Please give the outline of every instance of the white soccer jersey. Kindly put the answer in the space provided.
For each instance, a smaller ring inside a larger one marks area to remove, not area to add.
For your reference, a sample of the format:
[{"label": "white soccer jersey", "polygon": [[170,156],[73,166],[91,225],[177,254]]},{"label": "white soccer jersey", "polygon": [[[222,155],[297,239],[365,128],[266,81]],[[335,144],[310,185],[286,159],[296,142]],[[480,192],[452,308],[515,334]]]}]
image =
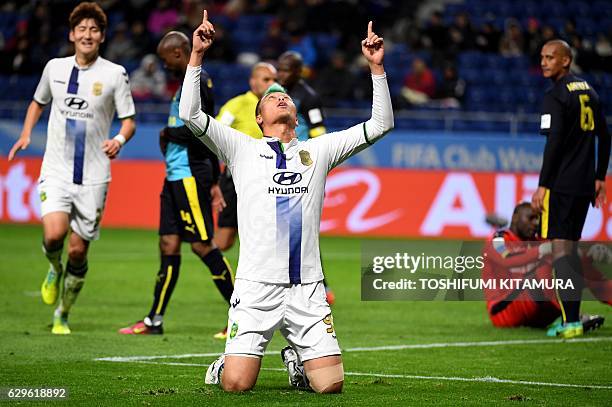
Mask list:
[{"label": "white soccer jersey", "polygon": [[385,75],[373,76],[374,88],[373,113],[370,120],[343,131],[328,134],[306,141],[293,140],[285,146],[276,138],[255,139],[221,124],[200,111],[199,80],[200,67],[189,66],[184,81],[179,115],[193,133],[222,158],[230,166],[236,188],[239,234],[241,239],[239,260],[236,278],[275,284],[295,284],[316,282],[323,279],[319,248],[320,219],[323,205],[326,175],[330,170],[386,133],[393,126],[393,113]]},{"label": "white soccer jersey", "polygon": [[62,58],[51,59],[46,65],[34,96],[36,102],[45,105],[52,101],[48,124],[46,148],[41,169],[41,178],[51,177],[68,182],[87,185],[103,183],[110,181],[110,160],[102,150],[101,144],[109,138],[109,130],[116,110],[120,119],[134,116],[135,110],[128,81],[128,76],[124,68],[100,57],[88,68],[79,68],[74,56]]}]

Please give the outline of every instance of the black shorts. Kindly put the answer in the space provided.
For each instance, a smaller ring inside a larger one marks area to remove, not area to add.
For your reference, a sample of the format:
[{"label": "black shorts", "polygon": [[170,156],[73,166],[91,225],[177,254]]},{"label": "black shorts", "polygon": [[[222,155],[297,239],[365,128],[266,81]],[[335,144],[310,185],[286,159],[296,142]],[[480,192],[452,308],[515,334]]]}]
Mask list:
[{"label": "black shorts", "polygon": [[179,235],[183,241],[189,242],[208,241],[212,239],[214,231],[212,213],[210,191],[204,184],[197,181],[195,177],[190,177],[175,181],[169,181],[165,179],[162,192],[160,196],[160,214],[159,235]]},{"label": "black shorts", "polygon": [[219,176],[219,184],[225,200],[226,206],[219,215],[217,222],[218,227],[227,227],[236,228],[238,227],[237,214],[237,196],[232,176],[227,169]]},{"label": "black shorts", "polygon": [[575,241],[580,240],[582,231],[590,204],[592,199],[585,196],[576,196],[552,191],[548,190],[544,200],[544,208],[541,215],[541,237],[545,239],[561,239]]}]

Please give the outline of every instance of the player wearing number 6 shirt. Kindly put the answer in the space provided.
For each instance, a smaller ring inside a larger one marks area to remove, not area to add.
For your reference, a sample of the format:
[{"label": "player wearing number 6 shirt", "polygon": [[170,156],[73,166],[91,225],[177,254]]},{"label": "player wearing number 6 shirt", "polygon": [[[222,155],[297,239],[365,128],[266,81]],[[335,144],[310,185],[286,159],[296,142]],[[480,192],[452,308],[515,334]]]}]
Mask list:
[{"label": "player wearing number 6 shirt", "polygon": [[340,163],[376,141],[393,127],[393,112],[383,64],[384,48],[382,39],[372,32],[372,22],[368,28],[368,37],[362,41],[362,51],[370,66],[373,84],[373,106],[371,119],[346,130],[301,142],[296,139],[297,113],[294,103],[281,87],[276,85],[267,90],[256,108],[256,121],[262,128],[264,138],[257,140],[221,124],[200,110],[199,89],[199,72],[204,53],[213,43],[214,29],[205,12],[202,24],[194,31],[192,53],[184,83],[179,115],[192,132],[228,164],[234,177],[238,199],[238,224],[241,243],[235,287],[228,319],[230,332],[226,343],[225,354],[210,366],[206,375],[206,383],[220,383],[226,391],[246,391],[255,385],[264,352],[275,330],[279,330],[292,346],[283,353],[283,359],[288,367],[292,384],[309,386],[319,393],[341,392],[343,382],[343,367],[329,306],[326,302],[319,251],[319,228],[327,173]]},{"label": "player wearing number 6 shirt", "polygon": [[[68,313],[83,285],[85,275],[88,269],[87,258],[89,243],[99,237],[99,224],[103,213],[110,175],[110,160],[116,157],[124,143],[131,138],[135,130],[134,120],[135,110],[125,69],[99,56],[100,45],[104,40],[107,18],[100,6],[92,2],[83,2],[73,9],[69,18],[69,40],[75,44],[75,56],[52,59],[47,64],[27,112],[21,136],[9,153],[9,160],[13,159],[16,153],[29,145],[31,132],[47,104],[52,103],[48,124],[47,141],[39,181],[43,230],[43,250],[51,265],[40,290],[45,304],[54,305],[59,295],[61,278],[65,274],[61,301],[54,314],[52,334],[69,334]],[[109,131],[115,112],[121,121],[120,133],[109,139]],[[61,260],[64,240],[69,230],[68,259],[64,271]]]},{"label": "player wearing number 6 shirt", "polygon": [[541,133],[547,136],[538,188],[532,199],[532,207],[541,213],[541,238],[552,240],[553,266],[556,278],[566,281],[570,278],[574,287],[558,291],[563,319],[563,324],[559,326],[558,335],[567,338],[582,335],[583,329],[579,319],[580,298],[583,286],[581,264],[577,251],[577,242],[581,237],[582,229],[587,215],[589,204],[593,203],[598,207],[604,207],[606,200],[605,179],[610,156],[610,136],[598,95],[586,81],[571,74],[569,70],[572,58],[570,46],[562,40],[553,40],[546,43],[541,50],[541,65],[544,77],[552,79],[553,85],[545,94],[541,119]]}]

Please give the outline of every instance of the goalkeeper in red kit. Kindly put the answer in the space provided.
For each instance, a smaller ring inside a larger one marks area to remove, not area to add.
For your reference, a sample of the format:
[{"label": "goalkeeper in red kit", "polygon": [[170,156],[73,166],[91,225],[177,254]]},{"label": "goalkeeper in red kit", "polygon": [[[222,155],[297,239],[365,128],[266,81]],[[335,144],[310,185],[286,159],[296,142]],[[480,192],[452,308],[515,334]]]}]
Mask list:
[{"label": "goalkeeper in red kit", "polygon": [[[500,229],[488,240],[484,248],[485,264],[483,271],[483,280],[496,280],[495,288],[485,289],[485,295],[489,317],[495,327],[512,327],[525,326],[542,328],[550,326],[552,333],[557,324],[561,324],[561,309],[554,289],[522,289],[513,284],[507,288],[500,282],[505,279],[523,279],[548,280],[553,279],[551,252],[551,242],[539,240],[536,233],[539,226],[539,216],[532,208],[530,203],[525,202],[516,206],[509,229]],[[609,249],[602,245],[594,245],[581,257],[586,284],[595,297],[612,306],[612,282],[607,280],[593,265],[593,261],[612,262],[612,254]],[[581,319],[585,332],[597,328],[603,324],[604,318],[600,316],[582,315]]]}]

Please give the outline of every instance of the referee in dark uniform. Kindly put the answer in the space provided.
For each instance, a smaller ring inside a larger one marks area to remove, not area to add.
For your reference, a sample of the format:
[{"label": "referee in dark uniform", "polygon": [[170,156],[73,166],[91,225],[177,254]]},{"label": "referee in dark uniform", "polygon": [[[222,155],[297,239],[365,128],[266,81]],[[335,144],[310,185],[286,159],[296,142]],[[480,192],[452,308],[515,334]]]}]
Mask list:
[{"label": "referee in dark uniform", "polygon": [[583,331],[579,316],[580,303],[583,284],[580,260],[577,253],[577,243],[580,239],[590,203],[601,208],[606,202],[605,179],[610,156],[610,136],[598,95],[588,83],[570,73],[569,68],[572,60],[571,49],[565,41],[551,40],[544,45],[541,52],[541,64],[543,76],[552,80],[553,84],[544,97],[541,121],[541,133],[547,137],[538,188],[532,198],[532,207],[541,212],[541,237],[553,240],[553,261],[554,277],[566,281],[571,280],[573,287],[557,290],[562,309],[563,323],[553,327],[548,332],[549,336],[558,336],[569,338],[582,335]]},{"label": "referee in dark uniform", "polygon": [[[171,101],[168,124],[160,134],[160,146],[165,158],[166,176],[160,199],[160,224],[159,228],[161,263],[155,286],[153,302],[150,312],[143,320],[120,330],[121,334],[163,334],[163,316],[178,279],[181,260],[180,247],[182,242],[190,243],[192,252],[199,257],[210,270],[213,280],[225,300],[229,303],[233,290],[233,276],[228,262],[213,242],[214,229],[212,212],[213,198],[223,202],[217,183],[219,176],[219,161],[215,154],[196,138],[180,119],[178,114],[181,94],[180,87]],[[184,77],[191,50],[188,37],[180,32],[173,31],[165,35],[161,40],[158,47],[158,54],[164,62],[166,69],[175,74],[180,80]],[[201,91],[202,111],[212,116],[214,109],[212,82],[207,71],[201,70]],[[214,336],[219,339],[225,339],[228,330],[225,328]]]}]

